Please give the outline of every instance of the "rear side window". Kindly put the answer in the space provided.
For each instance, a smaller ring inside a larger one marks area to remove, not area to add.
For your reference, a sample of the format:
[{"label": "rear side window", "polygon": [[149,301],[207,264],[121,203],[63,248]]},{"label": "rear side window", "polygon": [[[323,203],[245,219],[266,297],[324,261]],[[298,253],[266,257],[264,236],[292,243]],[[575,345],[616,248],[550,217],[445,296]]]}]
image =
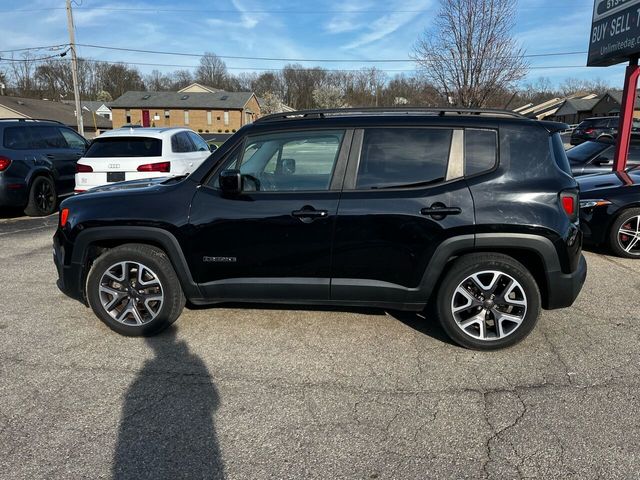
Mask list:
[{"label": "rear side window", "polygon": [[564,147],[563,142],[559,133],[554,133],[551,138],[551,143],[553,151],[553,155],[556,162],[559,168],[563,171],[569,175],[572,175],[571,169],[569,163]]},{"label": "rear side window", "polygon": [[23,150],[34,148],[31,144],[29,132],[26,127],[8,127],[4,129],[3,140],[3,146],[8,149]]},{"label": "rear side window", "polygon": [[466,129],[464,134],[465,144],[465,175],[470,176],[490,170],[495,167],[497,160],[497,135],[495,131],[490,130]]},{"label": "rear side window", "polygon": [[160,139],[144,137],[110,137],[94,140],[84,156],[89,158],[108,157],[148,157],[161,156],[162,152],[162,142]]},{"label": "rear side window", "polygon": [[70,148],[83,149],[85,148],[86,144],[85,140],[78,134],[73,131],[69,129],[64,128],[60,130],[67,143]]},{"label": "rear side window", "polygon": [[33,148],[40,149],[65,149],[69,147],[59,128],[51,126],[30,126],[29,128],[31,132],[32,142]]},{"label": "rear side window", "polygon": [[356,189],[399,188],[417,186],[444,181],[446,174],[452,136],[452,129],[406,128],[399,129],[387,128],[376,128],[365,130],[356,184]]},{"label": "rear side window", "polygon": [[180,132],[174,135],[173,135],[171,140],[172,146],[172,151],[175,153],[184,153],[191,152],[195,150],[193,145],[186,132]]}]

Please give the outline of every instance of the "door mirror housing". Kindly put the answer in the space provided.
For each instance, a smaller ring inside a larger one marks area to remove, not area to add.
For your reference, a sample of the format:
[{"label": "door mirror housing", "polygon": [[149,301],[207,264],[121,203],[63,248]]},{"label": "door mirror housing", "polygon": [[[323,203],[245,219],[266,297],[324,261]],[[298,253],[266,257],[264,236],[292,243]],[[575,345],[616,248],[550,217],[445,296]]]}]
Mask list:
[{"label": "door mirror housing", "polygon": [[214,144],[209,144],[209,148],[210,152],[213,152],[217,150],[218,148],[218,146]]},{"label": "door mirror housing", "polygon": [[219,182],[220,188],[223,193],[235,195],[242,193],[242,176],[240,170],[236,169],[229,169],[227,170],[223,170],[219,175]]}]

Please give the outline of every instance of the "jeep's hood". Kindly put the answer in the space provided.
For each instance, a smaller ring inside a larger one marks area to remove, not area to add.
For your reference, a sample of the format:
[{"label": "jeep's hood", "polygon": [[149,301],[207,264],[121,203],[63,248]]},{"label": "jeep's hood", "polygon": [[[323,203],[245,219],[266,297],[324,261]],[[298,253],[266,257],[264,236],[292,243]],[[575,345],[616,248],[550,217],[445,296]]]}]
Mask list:
[{"label": "jeep's hood", "polygon": [[132,180],[114,183],[93,188],[86,191],[86,193],[103,192],[108,192],[125,190],[145,188],[161,184],[169,180],[179,178],[177,177],[165,176],[161,177],[144,179]]}]

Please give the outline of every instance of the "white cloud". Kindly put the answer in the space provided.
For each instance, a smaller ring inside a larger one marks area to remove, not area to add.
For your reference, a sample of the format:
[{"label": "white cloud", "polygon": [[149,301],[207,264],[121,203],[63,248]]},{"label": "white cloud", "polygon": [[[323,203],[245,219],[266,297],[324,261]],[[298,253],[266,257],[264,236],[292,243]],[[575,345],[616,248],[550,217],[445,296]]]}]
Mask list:
[{"label": "white cloud", "polygon": [[414,2],[406,2],[388,7],[391,11],[396,10],[396,12],[385,15],[376,19],[367,26],[367,32],[359,36],[354,40],[343,47],[346,49],[355,49],[381,40],[395,32],[400,28],[413,20],[419,15],[418,11],[422,11],[428,9],[432,4],[432,0],[421,0]]}]

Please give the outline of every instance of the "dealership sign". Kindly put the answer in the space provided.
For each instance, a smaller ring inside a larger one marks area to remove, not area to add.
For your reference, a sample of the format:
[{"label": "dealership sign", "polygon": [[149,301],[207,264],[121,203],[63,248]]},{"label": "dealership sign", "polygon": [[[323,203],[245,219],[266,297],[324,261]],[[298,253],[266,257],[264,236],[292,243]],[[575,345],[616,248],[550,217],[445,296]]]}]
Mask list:
[{"label": "dealership sign", "polygon": [[595,0],[587,66],[606,66],[628,61],[629,57],[640,54],[640,0]]}]

